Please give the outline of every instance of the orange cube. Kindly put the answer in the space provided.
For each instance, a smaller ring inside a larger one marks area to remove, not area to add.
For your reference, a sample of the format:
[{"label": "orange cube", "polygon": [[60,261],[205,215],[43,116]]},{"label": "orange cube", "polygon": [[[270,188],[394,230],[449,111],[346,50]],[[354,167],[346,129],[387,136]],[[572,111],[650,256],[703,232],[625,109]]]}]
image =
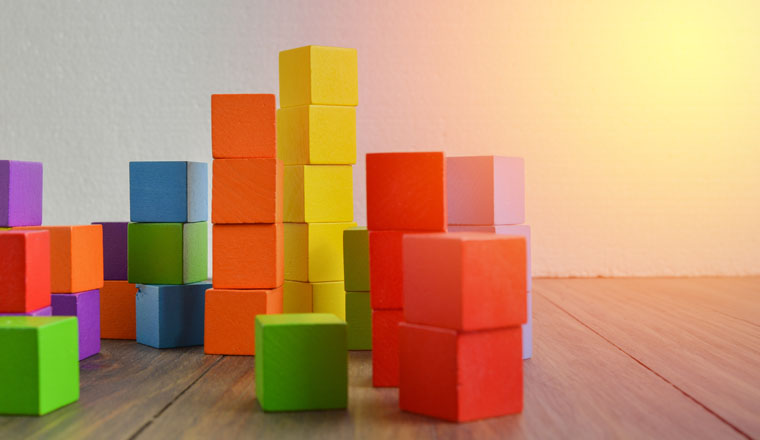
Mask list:
[{"label": "orange cube", "polygon": [[137,286],[127,281],[120,281],[106,280],[103,287],[100,292],[100,330],[102,339],[117,339],[136,340],[136,300]]},{"label": "orange cube", "polygon": [[233,224],[274,223],[282,221],[283,209],[283,177],[284,169],[281,161],[270,158],[261,158],[257,159],[221,159],[213,161],[212,212],[212,222],[219,224]]},{"label": "orange cube", "polygon": [[284,252],[283,231],[282,222],[272,224],[255,224],[233,225],[214,224],[213,229],[213,287],[217,289],[272,289],[282,286],[284,279],[283,256]]},{"label": "orange cube", "polygon": [[5,231],[0,233],[0,313],[8,314],[15,313],[28,313],[51,305],[50,286],[50,237],[47,231]]},{"label": "orange cube", "polygon": [[214,94],[211,100],[211,110],[212,154],[214,159],[225,158],[276,158],[275,99],[274,94]]}]

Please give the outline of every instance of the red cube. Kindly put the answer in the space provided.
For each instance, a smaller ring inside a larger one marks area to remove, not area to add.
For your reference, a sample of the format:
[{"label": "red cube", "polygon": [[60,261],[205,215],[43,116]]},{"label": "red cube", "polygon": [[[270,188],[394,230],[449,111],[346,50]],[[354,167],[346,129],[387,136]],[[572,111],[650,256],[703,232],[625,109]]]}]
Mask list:
[{"label": "red cube", "polygon": [[399,324],[403,318],[403,312],[400,310],[373,310],[372,315],[372,344],[373,350],[372,354],[373,368],[373,386],[378,387],[398,387],[399,383]]},{"label": "red cube", "polygon": [[371,307],[375,309],[401,309],[403,305],[403,269],[402,258],[403,232],[393,231],[369,231],[370,262],[370,285]]},{"label": "red cube", "polygon": [[8,231],[0,232],[0,295],[0,313],[28,313],[51,305],[50,238],[49,232],[45,230],[38,231]]}]

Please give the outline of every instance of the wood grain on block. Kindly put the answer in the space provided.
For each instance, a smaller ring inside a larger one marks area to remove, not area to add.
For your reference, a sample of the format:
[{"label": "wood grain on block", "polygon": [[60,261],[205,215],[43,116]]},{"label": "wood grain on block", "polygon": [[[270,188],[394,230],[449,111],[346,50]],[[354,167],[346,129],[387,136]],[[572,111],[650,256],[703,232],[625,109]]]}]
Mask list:
[{"label": "wood grain on block", "polygon": [[399,324],[403,319],[403,310],[372,310],[372,345],[373,349],[372,358],[372,382],[374,387],[399,387]]},{"label": "wood grain on block", "polygon": [[462,422],[494,417],[521,412],[523,407],[523,374],[521,352],[521,327],[515,327],[473,332],[465,332],[402,322],[400,326],[400,369],[399,406],[403,410],[451,421]]},{"label": "wood grain on block", "polygon": [[526,246],[524,237],[465,232],[453,233],[421,234],[404,236],[403,251],[404,315],[407,322],[442,327],[459,330],[476,330],[516,326],[526,323]]},{"label": "wood grain on block", "polygon": [[303,164],[354,164],[356,160],[356,111],[355,107],[340,106],[307,105],[302,106],[279,109],[277,113],[278,149],[278,156],[286,165]]},{"label": "wood grain on block", "polygon": [[130,162],[130,218],[132,222],[150,222],[179,223],[208,221],[208,164],[199,162],[166,161],[164,162]]},{"label": "wood grain on block", "polygon": [[50,248],[51,292],[56,293],[73,293],[96,289],[100,289],[103,285],[103,240],[102,227],[98,225],[77,225],[75,226],[46,226],[24,227],[17,229],[24,230],[47,230],[50,234]]},{"label": "wood grain on block", "polygon": [[53,316],[76,316],[78,324],[79,348],[79,360],[85,359],[99,353],[101,348],[100,317],[100,293],[98,289],[88,291],[75,293],[51,294],[52,310]]},{"label": "wood grain on block", "polygon": [[283,287],[271,290],[232,290],[210,289],[206,292],[205,301],[205,311],[204,350],[206,354],[241,355],[255,355],[255,316],[265,314],[278,314],[283,312]]},{"label": "wood grain on block", "polygon": [[253,159],[218,159],[213,161],[212,210],[212,221],[217,224],[260,223],[274,223],[282,221],[283,203],[283,177],[284,171],[282,163],[278,159],[270,158],[255,158]]},{"label": "wood grain on block", "polygon": [[345,321],[346,317],[346,295],[343,281],[337,282],[328,282],[310,283],[312,286],[312,309],[313,313],[330,313]]},{"label": "wood grain on block", "polygon": [[276,153],[275,98],[274,94],[212,94],[211,99],[211,112],[212,154],[215,159],[226,158],[276,158]]},{"label": "wood grain on block", "polygon": [[0,233],[0,290],[0,313],[19,313],[24,314],[50,305],[50,235],[48,231],[8,231]]},{"label": "wood grain on block", "polygon": [[127,273],[127,246],[128,222],[94,222],[91,224],[98,224],[102,226],[103,234],[104,280],[126,280],[128,276]]},{"label": "wood grain on block", "polygon": [[284,251],[283,232],[283,225],[279,223],[271,224],[221,225],[213,225],[213,280],[214,288],[221,289],[272,289],[281,286],[284,280],[283,271],[283,255]]},{"label": "wood grain on block", "polygon": [[43,168],[42,163],[4,160],[0,160],[0,226],[8,227],[23,226],[36,226],[42,224],[42,207],[43,193],[42,189],[43,175]]},{"label": "wood grain on block", "polygon": [[129,223],[128,228],[128,282],[138,284],[188,284],[206,280],[208,275],[208,225],[205,221],[194,223]]},{"label": "wood grain on block", "polygon": [[43,415],[79,400],[79,367],[77,323],[75,318],[18,316],[18,317],[0,317],[0,369],[0,414],[23,415]]},{"label": "wood grain on block", "polygon": [[110,280],[106,280],[103,287],[100,292],[100,334],[102,339],[115,339],[136,340],[136,316],[135,305],[137,289],[136,285],[127,281]]},{"label": "wood grain on block", "polygon": [[282,108],[302,105],[315,104],[353,106],[358,105],[358,57],[356,49],[320,46],[307,46],[279,52],[279,68],[280,104]]},{"label": "wood grain on block", "polygon": [[346,291],[363,292],[368,292],[370,289],[370,263],[369,240],[369,233],[366,227],[354,227],[345,230],[343,234],[344,281],[345,280]]},{"label": "wood grain on block", "polygon": [[370,296],[369,292],[355,292],[347,291],[345,294],[345,305],[346,321],[348,325],[348,350],[372,350],[372,310],[370,304]]},{"label": "wood grain on block", "polygon": [[351,165],[291,165],[285,166],[284,183],[284,214],[283,218],[285,222],[307,223],[318,222],[353,222],[353,174]]},{"label": "wood grain on block", "polygon": [[443,152],[415,152],[413,153],[374,153],[366,155],[367,220],[369,230],[392,230],[445,231],[447,224],[446,201],[446,162]]},{"label": "wood grain on block", "polygon": [[52,311],[52,307],[48,306],[25,313],[0,313],[0,317],[5,316],[53,316]]},{"label": "wood grain on block", "polygon": [[258,401],[264,411],[290,411],[346,408],[348,397],[348,365],[346,323],[333,314],[301,314],[260,315],[256,317],[256,338],[257,354],[255,358],[255,388]]},{"label": "wood grain on block", "polygon": [[312,313],[313,309],[313,288],[312,283],[293,281],[284,281],[283,288],[283,313]]},{"label": "wood grain on block", "polygon": [[342,241],[344,230],[356,226],[356,223],[345,222],[341,223],[284,223],[284,276],[287,280],[317,282],[342,280],[344,275],[344,261]]},{"label": "wood grain on block", "polygon": [[473,156],[469,157],[447,157],[447,190],[448,222],[453,225],[508,225],[525,223],[525,167],[523,158],[496,156]]},{"label": "wood grain on block", "polygon": [[204,345],[204,307],[206,290],[211,288],[211,283],[194,283],[179,285],[138,285],[138,292],[136,296],[136,337],[138,343],[156,348],[171,348]]}]

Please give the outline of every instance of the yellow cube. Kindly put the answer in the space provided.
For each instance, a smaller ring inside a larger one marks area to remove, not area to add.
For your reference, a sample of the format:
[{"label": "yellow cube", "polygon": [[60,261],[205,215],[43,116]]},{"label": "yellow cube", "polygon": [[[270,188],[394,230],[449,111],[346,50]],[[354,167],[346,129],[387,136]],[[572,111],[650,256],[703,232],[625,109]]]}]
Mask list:
[{"label": "yellow cube", "polygon": [[277,145],[278,156],[286,165],[299,164],[352,164],[356,162],[356,111],[355,107],[314,105],[306,105],[279,109],[277,113]]},{"label": "yellow cube", "polygon": [[353,222],[353,182],[352,167],[348,165],[291,165],[285,166],[284,179],[284,213],[283,218],[285,222],[303,223],[322,222]]},{"label": "yellow cube", "polygon": [[343,261],[343,230],[355,227],[356,223],[345,222],[341,223],[285,223],[284,228],[284,275],[287,280],[318,282],[343,280],[344,276]]},{"label": "yellow cube", "polygon": [[279,61],[280,104],[282,108],[312,104],[356,106],[358,102],[358,58],[356,49],[316,46],[308,46],[280,52]]},{"label": "yellow cube", "polygon": [[283,288],[283,313],[312,313],[312,288],[310,283],[290,281],[284,281]]},{"label": "yellow cube", "polygon": [[343,281],[313,283],[307,282],[285,281],[283,288],[283,313],[332,313],[341,319],[345,320],[345,300],[346,296]]}]

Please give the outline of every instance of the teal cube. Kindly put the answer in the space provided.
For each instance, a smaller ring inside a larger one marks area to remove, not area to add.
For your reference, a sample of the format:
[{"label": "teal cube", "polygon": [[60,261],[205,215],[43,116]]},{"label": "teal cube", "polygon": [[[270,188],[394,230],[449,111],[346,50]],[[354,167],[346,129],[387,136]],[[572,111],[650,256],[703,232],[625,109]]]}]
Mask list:
[{"label": "teal cube", "polygon": [[370,303],[370,292],[346,292],[345,300],[345,304],[348,339],[348,350],[372,350],[372,311]]},{"label": "teal cube", "polygon": [[0,318],[0,414],[42,415],[79,400],[79,359],[77,318],[73,317],[45,317],[11,316]]},{"label": "teal cube", "polygon": [[290,411],[336,409],[346,409],[348,399],[347,325],[334,314],[310,314],[257,315],[255,325],[255,344],[256,348],[255,367],[256,395],[263,411]]},{"label": "teal cube", "polygon": [[353,227],[344,231],[343,239],[344,261],[344,271],[345,287],[347,291],[359,292],[360,291],[365,292],[370,290],[370,281],[369,234],[366,227]]},{"label": "teal cube", "polygon": [[171,285],[187,284],[204,281],[208,278],[208,222],[197,222],[195,223],[129,223],[128,228],[128,282],[138,284]]}]

